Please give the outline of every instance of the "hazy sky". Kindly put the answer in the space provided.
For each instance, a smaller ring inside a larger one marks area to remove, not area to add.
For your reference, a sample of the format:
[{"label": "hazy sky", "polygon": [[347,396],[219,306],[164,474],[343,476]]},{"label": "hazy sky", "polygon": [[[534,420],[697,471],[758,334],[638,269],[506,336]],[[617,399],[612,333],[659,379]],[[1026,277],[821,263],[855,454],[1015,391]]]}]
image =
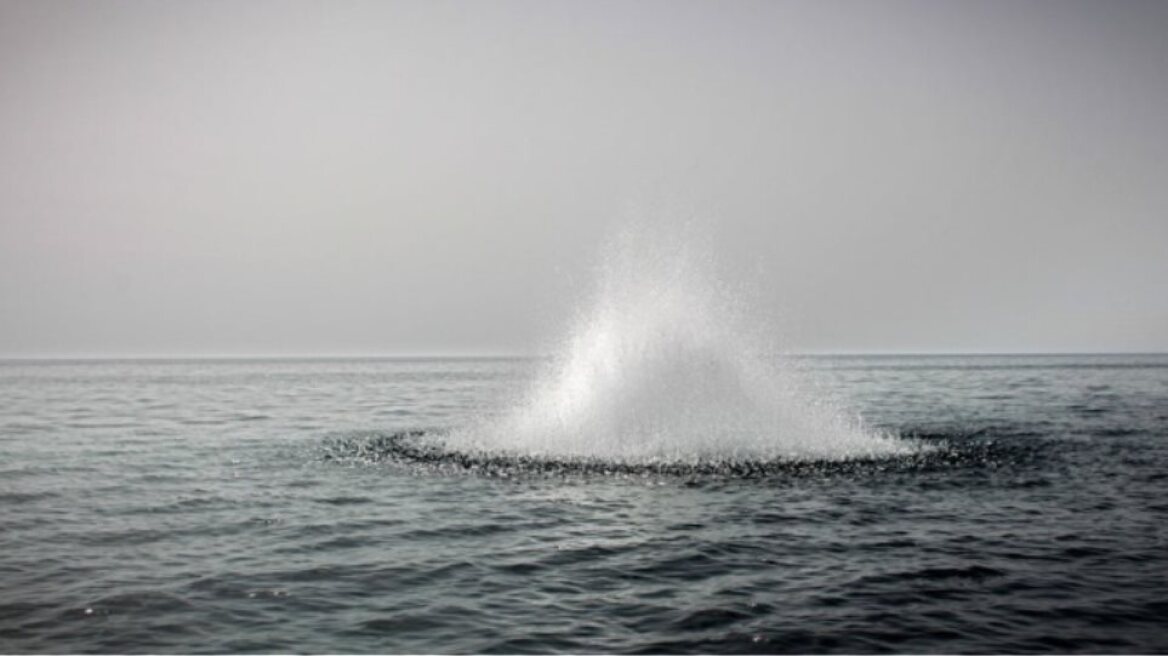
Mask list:
[{"label": "hazy sky", "polygon": [[759,291],[760,316],[781,315],[790,347],[818,351],[1168,351],[1168,1],[867,2],[547,2],[76,2],[0,0],[0,356],[489,353],[533,351],[576,305],[604,237],[632,215],[661,224],[686,219],[706,223],[710,249]]}]

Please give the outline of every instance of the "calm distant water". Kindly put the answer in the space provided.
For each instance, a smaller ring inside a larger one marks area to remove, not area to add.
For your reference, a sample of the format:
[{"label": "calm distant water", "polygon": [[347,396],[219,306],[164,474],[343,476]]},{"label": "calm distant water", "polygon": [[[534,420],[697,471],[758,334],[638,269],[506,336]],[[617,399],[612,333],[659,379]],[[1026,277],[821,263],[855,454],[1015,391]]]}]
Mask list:
[{"label": "calm distant water", "polygon": [[467,471],[456,462],[415,462],[387,447],[402,430],[439,431],[475,420],[527,381],[537,363],[524,360],[379,360],[0,363],[0,652],[1168,652],[1168,356],[822,358],[808,361],[825,394],[843,398],[870,423],[935,447],[928,457],[813,465],[746,473],[563,472],[503,466]]}]

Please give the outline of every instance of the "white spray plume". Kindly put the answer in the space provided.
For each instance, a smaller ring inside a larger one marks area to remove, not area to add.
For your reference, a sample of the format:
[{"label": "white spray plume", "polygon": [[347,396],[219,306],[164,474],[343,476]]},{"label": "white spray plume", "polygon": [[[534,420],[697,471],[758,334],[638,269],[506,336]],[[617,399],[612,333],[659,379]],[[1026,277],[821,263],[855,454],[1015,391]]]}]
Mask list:
[{"label": "white spray plume", "polygon": [[611,245],[601,268],[596,292],[547,369],[535,381],[526,398],[511,411],[474,429],[456,432],[447,438],[451,448],[516,456],[603,459],[618,462],[700,462],[734,460],[833,459],[889,455],[912,451],[910,444],[862,427],[861,422],[822,400],[810,397],[785,359],[771,353],[761,326],[750,322],[737,294],[721,281],[688,230],[667,234],[637,228],[624,231]]}]

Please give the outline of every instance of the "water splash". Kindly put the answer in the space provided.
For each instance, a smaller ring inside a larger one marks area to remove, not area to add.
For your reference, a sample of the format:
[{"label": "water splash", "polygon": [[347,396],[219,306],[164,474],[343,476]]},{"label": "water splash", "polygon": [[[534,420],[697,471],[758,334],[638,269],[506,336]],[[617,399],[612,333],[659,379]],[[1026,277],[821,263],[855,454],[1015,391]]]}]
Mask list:
[{"label": "water splash", "polygon": [[784,359],[770,355],[759,323],[751,323],[739,298],[715,274],[710,262],[694,249],[694,240],[629,229],[612,244],[601,270],[595,296],[576,322],[555,358],[512,412],[473,428],[454,432],[445,438],[447,449],[528,458],[605,460],[620,463],[690,463],[860,458],[910,453],[913,445],[865,428],[859,420],[820,398],[813,398]]}]

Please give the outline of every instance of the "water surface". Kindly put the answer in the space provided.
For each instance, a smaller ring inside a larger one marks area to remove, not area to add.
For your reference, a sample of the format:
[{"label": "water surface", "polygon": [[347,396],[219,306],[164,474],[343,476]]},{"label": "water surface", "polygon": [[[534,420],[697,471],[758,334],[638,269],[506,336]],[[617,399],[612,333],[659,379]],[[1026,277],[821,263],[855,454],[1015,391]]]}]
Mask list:
[{"label": "water surface", "polygon": [[1168,356],[982,356],[817,358],[806,360],[821,394],[857,411],[869,426],[930,445],[932,456],[804,463],[797,467],[726,473],[580,470],[501,466],[476,469],[410,460],[383,447],[400,430],[441,431],[483,420],[530,381],[539,361],[492,359],[57,362],[0,363],[0,645],[3,652],[1002,652],[1168,652],[1168,499]]}]

